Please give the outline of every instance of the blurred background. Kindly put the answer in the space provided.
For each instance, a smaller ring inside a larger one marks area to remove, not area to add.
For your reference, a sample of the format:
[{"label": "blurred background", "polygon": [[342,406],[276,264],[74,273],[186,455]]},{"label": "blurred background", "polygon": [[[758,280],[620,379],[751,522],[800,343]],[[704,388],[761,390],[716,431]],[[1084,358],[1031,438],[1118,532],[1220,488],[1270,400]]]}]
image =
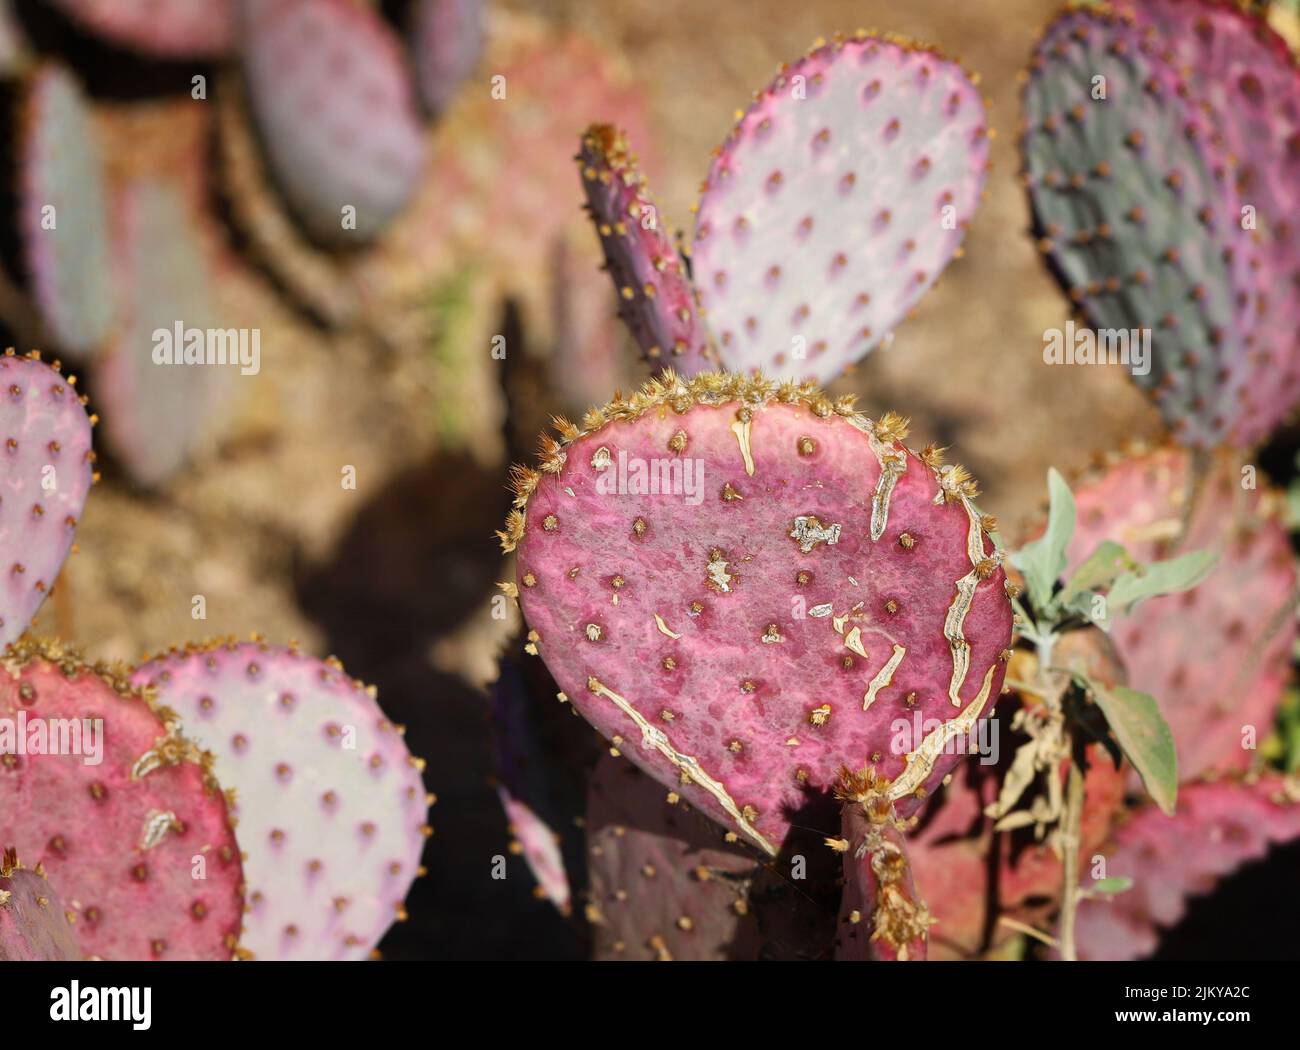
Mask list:
[{"label": "blurred background", "polygon": [[[407,725],[411,751],[427,758],[435,830],[405,923],[382,946],[389,958],[581,957],[581,936],[543,900],[517,857],[505,882],[488,879],[489,857],[506,851],[506,823],[492,785],[484,692],[518,620],[493,620],[491,598],[509,571],[493,536],[507,509],[506,466],[530,454],[541,425],[642,381],[646,371],[619,325],[572,159],[582,130],[595,120],[625,128],[668,222],[686,229],[711,154],[752,94],[818,37],[861,28],[894,31],[937,45],[979,74],[996,132],[991,173],[964,250],[893,340],[832,387],[856,394],[868,415],[891,408],[911,417],[916,442],[936,441],[974,472],[1008,535],[1040,513],[1047,466],[1071,473],[1127,441],[1157,438],[1159,417],[1118,368],[1053,370],[1042,365],[1043,330],[1064,324],[1069,309],[1027,235],[1028,206],[1017,176],[1018,74],[1057,0],[825,0],[701,3],[696,0],[492,0],[482,5],[482,52],[435,105],[417,103],[424,151],[408,202],[365,243],[321,243],[295,212],[284,160],[259,147],[278,86],[219,21],[235,4],[211,0],[212,24],[162,46],[112,22],[111,1],[9,0],[0,3],[11,218],[36,178],[67,194],[103,193],[106,225],[84,237],[106,239],[112,317],[92,347],[59,346],[20,221],[4,233],[0,321],[7,344],[63,358],[103,421],[96,435],[103,480],[91,495],[72,556],[34,628],[75,641],[91,656],[129,660],[190,639],[254,632],[340,657],[351,674],[377,685],[387,713]],[[203,389],[151,389],[129,366],[149,349],[150,318],[202,315],[221,328],[260,329],[261,372],[189,379]],[[55,128],[42,153],[39,121],[58,119],[33,104],[33,83],[53,65],[73,76],[100,168],[78,153],[77,133]],[[414,3],[357,1],[381,18],[406,61],[419,65]],[[1217,917],[1260,896],[1245,873],[1221,889]],[[1291,469],[1294,437],[1285,433],[1266,461],[1279,475]],[[1187,934],[1203,950],[1217,923]],[[301,62],[311,63],[316,44],[303,38]],[[385,121],[383,108],[355,119]],[[191,615],[202,594],[207,618]]]}]

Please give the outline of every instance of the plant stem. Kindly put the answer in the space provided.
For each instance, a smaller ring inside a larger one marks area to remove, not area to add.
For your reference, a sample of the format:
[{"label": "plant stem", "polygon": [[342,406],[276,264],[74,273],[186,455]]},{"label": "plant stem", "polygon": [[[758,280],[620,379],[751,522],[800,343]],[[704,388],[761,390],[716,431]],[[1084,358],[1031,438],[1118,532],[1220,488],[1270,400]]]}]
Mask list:
[{"label": "plant stem", "polygon": [[1062,960],[1076,962],[1075,924],[1080,895],[1079,856],[1081,820],[1084,801],[1084,779],[1078,763],[1072,759],[1069,767],[1066,802],[1062,835],[1064,877],[1060,931],[1060,948]]}]

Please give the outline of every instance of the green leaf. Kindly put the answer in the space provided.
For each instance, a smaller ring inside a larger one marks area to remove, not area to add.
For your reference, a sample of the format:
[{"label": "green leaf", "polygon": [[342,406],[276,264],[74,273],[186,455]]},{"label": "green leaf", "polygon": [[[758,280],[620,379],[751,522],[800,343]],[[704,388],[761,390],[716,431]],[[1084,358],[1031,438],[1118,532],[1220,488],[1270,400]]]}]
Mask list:
[{"label": "green leaf", "polygon": [[1104,540],[1097,547],[1073,572],[1059,597],[1062,603],[1068,603],[1075,594],[1107,585],[1126,571],[1134,569],[1136,565],[1121,545],[1109,540]]},{"label": "green leaf", "polygon": [[1133,879],[1126,876],[1113,876],[1094,881],[1088,888],[1089,892],[1096,894],[1115,895],[1129,890],[1133,884]]},{"label": "green leaf", "polygon": [[1048,471],[1048,484],[1050,504],[1047,528],[1043,536],[1025,545],[1011,557],[1013,564],[1024,574],[1031,603],[1038,614],[1049,607],[1056,582],[1066,567],[1066,551],[1074,531],[1076,516],[1075,501],[1067,483],[1054,467]]},{"label": "green leaf", "polygon": [[1089,621],[1105,632],[1109,632],[1111,625],[1111,619],[1109,615],[1109,602],[1106,596],[1090,590],[1086,590],[1073,594],[1063,605],[1065,611],[1072,612]]},{"label": "green leaf", "polygon": [[1210,573],[1218,559],[1218,555],[1208,551],[1196,551],[1174,558],[1149,564],[1136,571],[1123,574],[1112,584],[1108,597],[1115,614],[1130,613],[1137,604],[1148,598],[1184,591],[1196,586]]},{"label": "green leaf", "polygon": [[1096,687],[1093,696],[1103,713],[1123,752],[1139,773],[1148,792],[1166,815],[1174,815],[1177,793],[1177,761],[1172,731],[1162,715],[1155,700],[1149,695],[1118,685],[1112,690]]}]

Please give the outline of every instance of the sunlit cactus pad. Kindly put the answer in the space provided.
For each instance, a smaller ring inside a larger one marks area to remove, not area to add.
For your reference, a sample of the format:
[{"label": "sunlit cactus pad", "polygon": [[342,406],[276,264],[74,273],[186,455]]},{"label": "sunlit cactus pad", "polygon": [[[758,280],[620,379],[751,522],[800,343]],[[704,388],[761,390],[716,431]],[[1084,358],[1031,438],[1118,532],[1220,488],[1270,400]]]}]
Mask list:
[{"label": "sunlit cactus pad", "polygon": [[[999,558],[983,531],[994,524],[973,508],[974,480],[959,466],[943,466],[937,450],[906,451],[904,421],[890,413],[873,422],[853,411],[850,399],[832,402],[814,388],[707,372],[688,382],[671,375],[587,415],[581,427],[558,419],[559,440],[543,438],[540,470],[516,469],[517,507],[501,536],[508,551],[517,548],[517,594],[540,656],[580,713],[637,764],[749,843],[775,854],[801,805],[831,788],[841,767],[876,766],[904,817],[957,759],[945,744],[991,710],[1001,686],[1012,616]],[[897,717],[916,718],[914,738],[902,749],[890,725]],[[653,474],[656,495],[640,485]]]},{"label": "sunlit cactus pad", "polygon": [[405,915],[403,902],[417,874],[425,838],[428,802],[420,773],[423,763],[409,755],[399,728],[385,718],[371,690],[349,678],[338,664],[301,655],[295,650],[259,643],[230,643],[188,647],[147,662],[133,674],[133,682],[157,688],[160,701],[180,712],[190,732],[216,755],[216,771],[236,793],[240,845],[245,854],[248,901],[244,946],[259,959],[365,959],[390,925]]}]

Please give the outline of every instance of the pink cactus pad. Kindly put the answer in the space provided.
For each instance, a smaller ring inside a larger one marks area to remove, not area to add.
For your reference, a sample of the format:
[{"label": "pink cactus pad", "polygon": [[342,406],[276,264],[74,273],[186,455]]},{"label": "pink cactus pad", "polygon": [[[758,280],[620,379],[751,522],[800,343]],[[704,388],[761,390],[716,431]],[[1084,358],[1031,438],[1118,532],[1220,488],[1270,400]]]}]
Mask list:
[{"label": "pink cactus pad", "polygon": [[606,755],[600,759],[591,782],[587,818],[588,863],[595,958],[603,960],[705,961],[755,959],[759,950],[758,920],[750,901],[751,888],[765,873],[755,854],[738,843],[728,845],[717,825],[690,811],[685,802],[670,803],[667,790],[625,760]]},{"label": "pink cactus pad", "polygon": [[972,80],[957,63],[910,43],[861,35],[820,46],[779,74],[751,105],[715,156],[699,206],[693,255],[695,276],[708,325],[727,369],[826,382],[866,354],[893,331],[956,254],[980,195],[987,164],[988,136],[985,108]]},{"label": "pink cactus pad", "polygon": [[229,960],[237,951],[243,904],[243,873],[225,798],[211,773],[211,757],[178,733],[173,714],[128,681],[125,667],[83,664],[76,653],[56,643],[24,640],[7,649],[0,674],[0,727],[0,752],[0,829],[0,842],[13,846],[29,863],[42,865],[76,917],[76,933],[86,954],[109,960]]},{"label": "pink cactus pad", "polygon": [[511,850],[522,855],[537,882],[537,895],[550,901],[566,916],[571,910],[571,891],[557,834],[525,803],[513,797],[505,788],[499,787],[498,794],[507,818],[509,831],[512,837]]},{"label": "pink cactus pad", "polygon": [[432,830],[424,823],[429,802],[420,775],[423,763],[409,754],[399,728],[384,718],[372,690],[347,677],[338,663],[301,656],[296,650],[262,644],[226,642],[177,650],[144,664],[134,673],[133,682],[155,686],[162,702],[179,711],[196,738],[215,750],[217,772],[234,792],[249,891],[244,944],[256,959],[365,959],[394,921],[405,917],[403,902],[417,874],[425,838]]},{"label": "pink cactus pad", "polygon": [[1135,885],[1110,900],[1085,900],[1079,910],[1076,933],[1080,958],[1119,960],[1139,958],[1156,950],[1160,931],[1176,925],[1184,916],[1189,898],[1212,891],[1216,882],[1250,861],[1262,858],[1274,844],[1292,841],[1300,836],[1300,783],[1273,775],[1250,781],[1224,780],[1180,786],[1176,815],[1168,818],[1153,805],[1142,806],[1117,832],[1107,860],[1106,876],[1131,878]]},{"label": "pink cactus pad", "polygon": [[420,99],[428,112],[437,115],[446,108],[463,82],[470,75],[481,58],[485,38],[483,0],[415,0],[410,17],[410,47]]},{"label": "pink cactus pad", "polygon": [[14,851],[8,849],[0,860],[0,961],[57,961],[80,960],[83,956],[74,933],[75,912],[68,908],[41,873],[23,869]]},{"label": "pink cactus pad", "polygon": [[[402,46],[375,10],[346,0],[243,0],[241,42],[249,101],[271,169],[290,206],[313,236],[332,245],[358,245],[376,237],[412,196],[424,166],[426,148]],[[355,227],[345,228],[344,208],[355,208]]]},{"label": "pink cactus pad", "polygon": [[[1297,578],[1287,531],[1279,516],[1280,496],[1259,479],[1260,489],[1243,489],[1240,463],[1220,457],[1203,483],[1181,551],[1212,550],[1221,558],[1209,577],[1189,593],[1150,599],[1132,616],[1117,620],[1111,632],[1133,688],[1155,696],[1175,735],[1180,779],[1191,780],[1210,770],[1245,769],[1257,753],[1248,747],[1247,727],[1253,727],[1256,743],[1267,734],[1289,675],[1289,658],[1298,631],[1291,609]],[[1145,563],[1168,555],[1182,525],[1188,489],[1188,454],[1171,448],[1114,460],[1103,472],[1076,488],[1077,525],[1068,556],[1075,565],[1106,538],[1122,544],[1133,558]]]},{"label": "pink cactus pad", "polygon": [[157,58],[168,59],[210,58],[224,56],[233,45],[235,24],[235,0],[51,0],[51,4],[85,28],[113,44]]},{"label": "pink cactus pad", "polygon": [[720,366],[700,317],[693,287],[666,222],[651,199],[623,133],[608,125],[594,125],[584,134],[578,161],[587,202],[618,297],[619,312],[650,364],[670,367],[687,377]]},{"label": "pink cactus pad", "polygon": [[0,434],[5,462],[0,489],[0,565],[4,574],[0,589],[0,646],[13,642],[27,628],[53,584],[72,545],[73,534],[94,478],[91,423],[74,385],[76,380],[41,362],[37,354],[19,358],[10,350],[0,358]]},{"label": "pink cactus pad", "polygon": [[112,318],[112,269],[108,244],[108,217],[103,176],[103,160],[87,103],[74,77],[62,67],[45,63],[32,74],[20,123],[19,162],[19,227],[32,294],[50,335],[64,354],[86,357],[96,350],[106,334]]},{"label": "pink cactus pad", "polygon": [[[518,595],[538,651],[578,711],[637,764],[702,811],[766,852],[777,853],[798,808],[831,788],[842,766],[876,766],[905,818],[957,759],[955,739],[991,709],[1001,687],[1012,617],[1000,563],[982,530],[993,525],[973,508],[974,483],[961,467],[943,467],[933,447],[918,455],[900,445],[906,423],[890,412],[875,423],[853,412],[850,398],[832,402],[810,385],[776,384],[731,374],[705,373],[688,382],[669,373],[632,396],[588,413],[581,428],[558,419],[561,442],[543,438],[541,472],[516,468],[516,505],[501,536],[506,550],[518,549]],[[658,495],[643,494],[651,473]]]},{"label": "pink cactus pad", "polygon": [[918,891],[908,855],[903,823],[896,818],[888,794],[888,783],[877,784],[872,770],[861,775],[845,774],[837,790],[845,799],[842,821],[842,836],[837,847],[843,851],[844,891],[834,958],[841,961],[917,961],[927,959],[931,913]]},{"label": "pink cactus pad", "polygon": [[[211,298],[211,267],[193,211],[176,185],[146,179],[128,183],[118,199],[117,271],[121,279],[122,322],[95,375],[97,398],[105,410],[105,440],[135,482],[144,486],[156,486],[170,477],[198,450],[227,398],[256,379],[241,372],[239,332],[232,328],[226,340]],[[204,333],[210,328],[222,332],[226,363],[158,363],[156,332],[167,332],[176,359],[193,349],[206,355],[207,344],[192,344],[190,335],[174,336],[178,324],[183,333]],[[251,349],[251,332],[244,342]]]}]

